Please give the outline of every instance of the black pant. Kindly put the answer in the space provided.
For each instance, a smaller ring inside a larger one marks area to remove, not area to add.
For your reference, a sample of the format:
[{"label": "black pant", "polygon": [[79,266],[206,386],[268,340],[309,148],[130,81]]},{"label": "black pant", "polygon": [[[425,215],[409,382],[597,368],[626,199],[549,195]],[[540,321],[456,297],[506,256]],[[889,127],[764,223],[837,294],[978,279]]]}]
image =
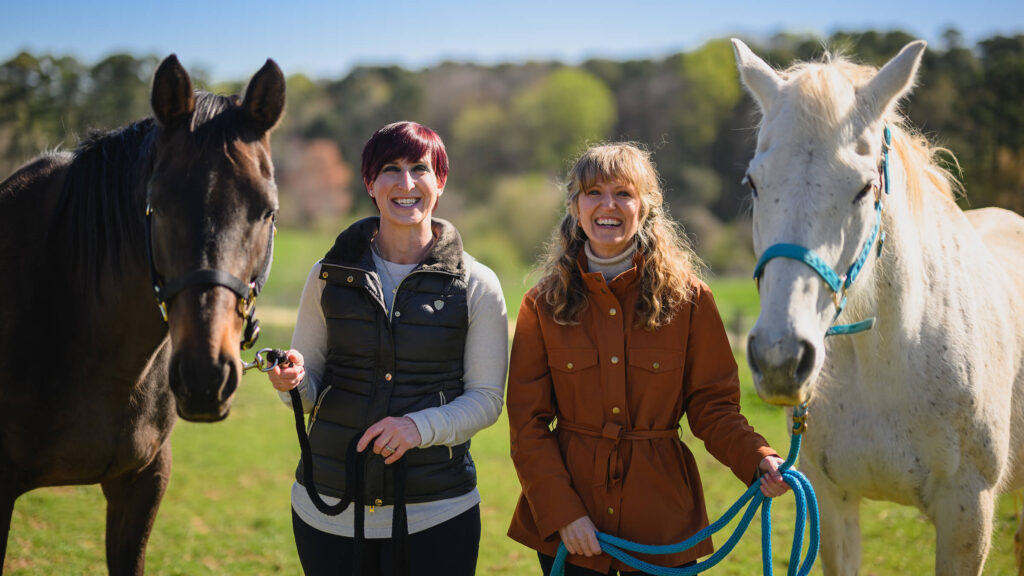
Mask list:
[{"label": "black pant", "polygon": [[[629,576],[647,574],[643,572],[630,571],[618,572],[615,570],[610,570],[607,574],[573,565],[566,562],[564,572],[565,576],[615,576],[620,573],[623,576]],[[554,562],[554,558],[538,552],[538,556],[544,576],[549,576]],[[695,565],[695,560],[678,566],[677,568],[685,567]]]},{"label": "black pant", "polygon": [[[452,519],[426,530],[409,535],[407,545],[410,576],[429,575],[473,576],[476,568],[481,531],[480,509],[478,505]],[[362,556],[364,566],[363,575],[351,575],[351,568],[354,539],[321,532],[302,521],[292,510],[293,529],[299,558],[306,576],[372,576],[393,574],[393,547],[391,539],[365,539]]]}]

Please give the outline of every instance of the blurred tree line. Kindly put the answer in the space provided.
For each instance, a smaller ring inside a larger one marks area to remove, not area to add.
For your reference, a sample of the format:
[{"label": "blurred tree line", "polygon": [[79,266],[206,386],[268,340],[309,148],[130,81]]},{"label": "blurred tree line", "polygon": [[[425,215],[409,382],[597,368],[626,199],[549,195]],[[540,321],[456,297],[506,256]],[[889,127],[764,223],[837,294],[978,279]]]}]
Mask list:
[{"label": "blurred tree line", "polygon": [[[752,102],[741,88],[728,39],[720,39],[692,51],[657,59],[618,61],[594,58],[575,67],[551,61],[485,66],[450,61],[418,72],[395,66],[358,67],[342,78],[288,77],[288,114],[274,135],[274,158],[282,201],[281,221],[290,226],[336,226],[342,216],[372,211],[360,181],[358,160],[364,142],[377,127],[400,119],[412,119],[437,129],[448,145],[452,171],[439,214],[456,221],[475,254],[500,272],[514,274],[534,261],[558,217],[562,202],[560,183],[571,160],[589,143],[610,140],[632,140],[651,147],[665,185],[669,207],[693,237],[698,250],[717,273],[748,272],[752,267],[746,190],[739,182],[753,148],[756,117]],[[957,30],[951,30],[925,54],[918,87],[904,108],[916,126],[957,156],[949,165],[966,186],[965,207],[1000,206],[1024,213],[1024,35],[991,37],[968,47]],[[73,148],[79,136],[94,128],[111,128],[149,115],[149,82],[158,57],[115,54],[91,66],[68,56],[20,54],[0,66],[0,174],[6,174],[42,149]],[[819,57],[825,46],[879,66],[913,38],[904,32],[838,32],[828,39],[783,33],[751,46],[776,67]],[[195,84],[215,92],[239,93],[246,80],[212,85],[203,70],[190,70]]]}]

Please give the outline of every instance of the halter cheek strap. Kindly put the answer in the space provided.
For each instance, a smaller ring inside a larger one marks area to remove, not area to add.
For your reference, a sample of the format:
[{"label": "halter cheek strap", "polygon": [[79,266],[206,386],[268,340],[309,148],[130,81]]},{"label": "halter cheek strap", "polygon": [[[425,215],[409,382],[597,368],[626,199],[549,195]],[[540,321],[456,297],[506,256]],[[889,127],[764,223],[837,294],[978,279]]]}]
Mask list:
[{"label": "halter cheek strap", "polygon": [[155,265],[152,235],[152,207],[147,203],[145,215],[145,236],[147,257],[151,282],[159,309],[164,322],[168,322],[167,303],[186,288],[194,285],[221,286],[231,290],[238,298],[238,312],[246,321],[240,348],[245,351],[254,345],[260,333],[259,321],[255,317],[255,301],[269,277],[272,261],[274,236],[276,232],[276,226],[272,223],[271,230],[268,235],[265,259],[258,275],[247,283],[231,274],[221,270],[211,269],[198,269],[164,282]]},{"label": "halter cheek strap", "polygon": [[[753,277],[758,283],[768,262],[775,258],[787,258],[804,263],[817,273],[831,290],[836,311],[832,324],[825,336],[853,334],[872,329],[877,318],[873,317],[855,323],[838,325],[834,324],[847,304],[847,292],[862,270],[875,245],[880,255],[885,236],[881,228],[881,218],[883,206],[881,195],[876,190],[875,207],[875,221],[870,234],[857,258],[841,277],[833,268],[814,252],[800,245],[783,243],[772,245],[763,252],[756,265]],[[885,125],[881,171],[883,176],[885,195],[890,193],[889,151],[891,147],[891,129]]]}]

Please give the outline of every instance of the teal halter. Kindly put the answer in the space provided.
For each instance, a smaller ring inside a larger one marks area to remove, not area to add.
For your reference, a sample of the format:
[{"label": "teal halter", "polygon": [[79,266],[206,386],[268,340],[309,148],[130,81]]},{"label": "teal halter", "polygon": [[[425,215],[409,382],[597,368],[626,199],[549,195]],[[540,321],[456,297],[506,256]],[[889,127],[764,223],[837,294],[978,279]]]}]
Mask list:
[{"label": "teal halter", "polygon": [[[875,209],[875,222],[871,232],[857,259],[848,269],[845,275],[841,276],[819,256],[812,251],[800,245],[783,243],[773,245],[766,249],[757,262],[753,276],[758,283],[767,263],[772,259],[781,257],[800,261],[807,265],[819,275],[832,291],[836,312],[831,322],[835,323],[847,303],[847,292],[861,271],[877,241],[877,250],[880,255],[885,236],[881,228],[882,200],[876,190]],[[855,323],[830,326],[825,336],[853,334],[871,329],[874,325],[876,318],[872,317]],[[889,151],[891,147],[891,132],[889,126],[885,126],[881,171],[883,176],[885,195],[890,194]]]}]

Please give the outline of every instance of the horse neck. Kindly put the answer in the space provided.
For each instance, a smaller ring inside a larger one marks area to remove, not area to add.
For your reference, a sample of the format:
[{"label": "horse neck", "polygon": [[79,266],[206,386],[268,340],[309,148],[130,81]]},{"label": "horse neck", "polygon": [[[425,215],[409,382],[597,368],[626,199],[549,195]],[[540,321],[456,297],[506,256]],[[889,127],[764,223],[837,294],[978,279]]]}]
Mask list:
[{"label": "horse neck", "polygon": [[918,205],[907,196],[907,174],[904,166],[897,160],[891,167],[893,185],[889,195],[883,195],[882,229],[886,236],[881,254],[875,261],[869,278],[851,294],[850,309],[865,317],[875,315],[878,319],[875,332],[878,337],[889,342],[900,342],[907,326],[920,326],[923,318],[939,302],[946,302],[959,297],[962,274],[960,263],[971,259],[958,239],[970,227],[959,208],[924,178],[919,179],[930,188],[919,191],[922,196]]},{"label": "horse neck", "polygon": [[75,314],[79,317],[68,337],[88,344],[128,372],[141,363],[146,363],[166,336],[166,328],[161,322],[154,302],[148,275],[148,262],[146,253],[144,211],[147,183],[152,171],[151,157],[155,126],[151,119],[87,140],[78,150],[66,176],[55,219],[51,226],[50,255],[67,263],[56,287],[56,294],[74,298],[82,304],[55,312],[59,316]]}]

